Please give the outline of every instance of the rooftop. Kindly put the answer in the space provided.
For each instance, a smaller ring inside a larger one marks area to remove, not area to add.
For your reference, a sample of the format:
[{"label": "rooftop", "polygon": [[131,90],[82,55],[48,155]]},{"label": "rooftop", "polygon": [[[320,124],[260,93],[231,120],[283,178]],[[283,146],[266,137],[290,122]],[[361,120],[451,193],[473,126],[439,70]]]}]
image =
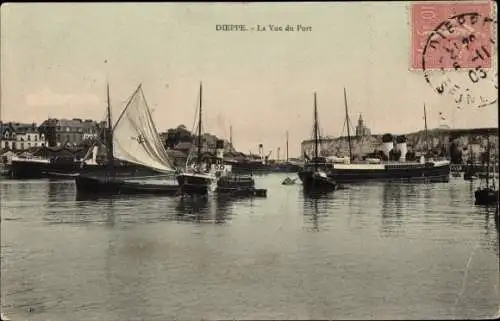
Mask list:
[{"label": "rooftop", "polygon": [[3,134],[7,130],[18,133],[34,133],[38,132],[38,127],[36,123],[30,123],[8,122],[6,123],[0,122],[0,132]]}]

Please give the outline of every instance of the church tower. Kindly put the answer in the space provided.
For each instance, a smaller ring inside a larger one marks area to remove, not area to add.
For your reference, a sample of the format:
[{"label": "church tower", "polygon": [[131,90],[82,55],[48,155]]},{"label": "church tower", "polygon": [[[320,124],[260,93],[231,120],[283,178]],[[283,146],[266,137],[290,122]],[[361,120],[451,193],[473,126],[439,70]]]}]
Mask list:
[{"label": "church tower", "polygon": [[356,136],[359,137],[370,136],[370,130],[364,125],[364,121],[361,114],[360,115],[358,120],[358,124],[356,127]]}]

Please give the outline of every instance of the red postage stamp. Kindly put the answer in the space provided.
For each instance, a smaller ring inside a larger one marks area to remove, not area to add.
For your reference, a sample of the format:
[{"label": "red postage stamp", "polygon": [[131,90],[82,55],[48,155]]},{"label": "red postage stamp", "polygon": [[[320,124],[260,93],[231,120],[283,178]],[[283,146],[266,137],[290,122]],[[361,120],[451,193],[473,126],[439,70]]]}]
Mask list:
[{"label": "red postage stamp", "polygon": [[470,2],[452,1],[444,2],[416,2],[411,4],[410,12],[411,26],[411,70],[418,70],[455,69],[457,65],[461,68],[475,68],[480,64],[482,68],[491,68],[492,47],[494,46],[493,32],[492,5],[491,1]]}]

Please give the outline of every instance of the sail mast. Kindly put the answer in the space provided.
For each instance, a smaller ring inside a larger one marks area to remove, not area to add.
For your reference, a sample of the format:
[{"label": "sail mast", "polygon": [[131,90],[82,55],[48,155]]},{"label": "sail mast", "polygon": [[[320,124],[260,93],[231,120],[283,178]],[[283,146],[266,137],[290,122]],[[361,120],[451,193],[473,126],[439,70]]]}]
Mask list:
[{"label": "sail mast", "polygon": [[347,101],[346,94],[346,90],[344,86],[344,95],[345,107],[345,111],[347,126],[348,139],[349,153],[349,159],[352,160],[352,149],[351,142],[350,127],[350,123],[348,111]]},{"label": "sail mast", "polygon": [[489,188],[489,180],[490,156],[490,147],[489,136],[487,136],[487,145],[486,158],[487,156],[486,165],[487,166],[486,173],[486,188]]},{"label": "sail mast", "polygon": [[317,103],[316,92],[314,92],[314,137],[315,141],[314,150],[314,158],[315,156],[314,165],[316,171],[316,164],[318,160],[318,143],[319,145],[318,128],[317,109]]},{"label": "sail mast", "polygon": [[232,133],[232,125],[230,125],[230,152],[234,151],[233,150],[233,146]]},{"label": "sail mast", "polygon": [[106,148],[107,146],[107,153],[108,163],[110,168],[113,168],[114,161],[113,150],[113,127],[111,117],[110,96],[109,87],[109,83],[107,83],[107,120],[108,124],[107,137]]},{"label": "sail mast", "polygon": [[424,115],[425,133],[425,140],[426,150],[427,158],[429,155],[429,151],[428,134],[427,122],[426,113],[426,107],[424,102]]},{"label": "sail mast", "polygon": [[289,148],[288,135],[288,131],[286,131],[286,159],[287,163],[289,159]]},{"label": "sail mast", "polygon": [[201,163],[201,136],[202,116],[202,82],[200,82],[199,104],[199,112],[198,131],[198,146],[197,159],[198,163]]}]

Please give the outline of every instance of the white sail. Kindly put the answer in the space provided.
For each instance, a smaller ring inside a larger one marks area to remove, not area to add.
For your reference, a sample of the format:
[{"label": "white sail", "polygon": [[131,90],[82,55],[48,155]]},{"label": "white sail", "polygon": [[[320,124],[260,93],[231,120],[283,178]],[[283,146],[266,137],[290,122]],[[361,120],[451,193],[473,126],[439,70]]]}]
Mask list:
[{"label": "white sail", "polygon": [[163,145],[157,131],[140,84],[123,111],[120,115],[112,115],[119,118],[115,118],[113,132],[113,154],[115,158],[148,167],[161,172],[171,172],[175,171],[174,167],[171,162]]}]

